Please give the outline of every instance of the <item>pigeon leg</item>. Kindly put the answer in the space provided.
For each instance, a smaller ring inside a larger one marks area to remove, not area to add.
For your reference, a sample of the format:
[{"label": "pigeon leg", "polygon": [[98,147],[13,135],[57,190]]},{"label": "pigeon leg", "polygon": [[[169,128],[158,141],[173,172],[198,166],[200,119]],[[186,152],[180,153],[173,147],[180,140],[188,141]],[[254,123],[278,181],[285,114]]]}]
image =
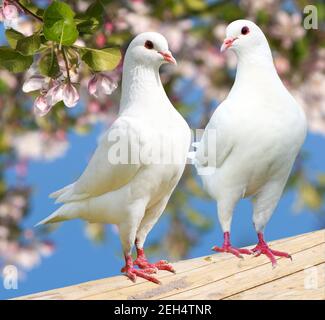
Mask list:
[{"label": "pigeon leg", "polygon": [[150,275],[156,271],[151,268],[147,268],[143,270],[141,270],[134,268],[133,260],[131,255],[125,255],[125,260],[126,264],[125,265],[121,270],[121,272],[125,273],[128,278],[133,282],[135,283],[136,281],[137,276],[145,279],[149,281],[158,284],[162,284],[159,280],[154,277]]},{"label": "pigeon leg", "polygon": [[222,246],[222,247],[215,246],[211,249],[217,252],[225,252],[230,253],[234,255],[239,258],[243,258],[241,254],[253,254],[253,252],[251,250],[238,248],[232,247],[230,241],[230,233],[228,232],[224,232],[224,242]]},{"label": "pigeon leg", "polygon": [[262,255],[260,254],[264,254],[270,259],[273,268],[276,267],[277,263],[275,257],[277,257],[275,256],[288,258],[292,260],[292,258],[290,254],[283,252],[274,250],[269,248],[268,244],[265,242],[264,237],[262,232],[260,232],[259,231],[258,236],[259,241],[255,248],[252,249],[253,252],[256,257]]},{"label": "pigeon leg", "polygon": [[149,269],[164,270],[174,273],[176,273],[176,272],[172,265],[171,265],[165,260],[161,260],[155,263],[149,263],[145,255],[143,248],[138,248],[137,246],[137,258],[134,262],[134,265],[137,265],[140,269],[144,269],[145,270],[149,268]]}]

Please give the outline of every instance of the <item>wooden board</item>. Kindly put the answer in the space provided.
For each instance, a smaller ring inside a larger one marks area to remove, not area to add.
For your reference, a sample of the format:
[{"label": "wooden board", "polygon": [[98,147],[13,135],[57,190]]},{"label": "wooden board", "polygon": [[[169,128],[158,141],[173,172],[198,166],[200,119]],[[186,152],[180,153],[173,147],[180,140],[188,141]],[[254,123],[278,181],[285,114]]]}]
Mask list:
[{"label": "wooden board", "polygon": [[135,285],[124,276],[117,276],[35,294],[18,298],[17,299],[99,299],[165,299],[169,300],[186,299],[202,299],[206,300],[223,299],[312,299],[325,300],[325,230],[318,231],[289,238],[270,242],[271,247],[281,251],[286,251],[292,255],[293,261],[284,258],[278,259],[278,265],[274,270],[266,256],[257,257],[247,256],[242,260],[228,254],[216,254],[177,262],[173,264],[177,272],[176,275],[160,270],[157,276],[162,282],[161,286],[139,279]]}]

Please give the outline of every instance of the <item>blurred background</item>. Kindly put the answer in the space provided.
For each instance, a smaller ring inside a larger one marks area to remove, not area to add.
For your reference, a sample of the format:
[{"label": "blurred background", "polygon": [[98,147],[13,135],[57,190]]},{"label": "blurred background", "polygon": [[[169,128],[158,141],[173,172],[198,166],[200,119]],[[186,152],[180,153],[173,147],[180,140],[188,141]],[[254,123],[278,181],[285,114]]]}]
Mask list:
[{"label": "blurred background", "polygon": [[[323,1],[240,0],[236,1],[208,0],[125,1],[101,0],[105,7],[104,23],[94,36],[82,38],[88,47],[99,48],[116,45],[121,46],[123,53],[134,35],[146,31],[158,31],[165,35],[178,62],[178,67],[163,66],[161,76],[168,95],[174,105],[185,118],[193,129],[204,128],[213,111],[226,96],[234,80],[236,60],[232,53],[220,54],[219,49],[225,35],[225,29],[228,23],[239,18],[252,19],[263,29],[270,43],[279,75],[306,112],[309,125],[308,137],[298,158],[285,193],[266,230],[267,239],[272,240],[324,228],[325,170],[325,45],[324,21],[325,6]],[[86,85],[90,75],[80,70],[81,99],[76,109],[54,108],[46,117],[36,118],[32,111],[33,98],[21,92],[24,74],[14,75],[0,68],[0,270],[10,263],[19,269],[18,290],[5,290],[0,282],[0,298],[4,299],[119,274],[123,262],[117,227],[97,224],[87,224],[77,220],[36,230],[32,226],[57,208],[47,194],[72,182],[81,174],[96,146],[98,137],[111,125],[117,113],[120,94],[120,85],[113,95],[98,99],[88,96]],[[149,235],[146,245],[150,259],[168,258],[172,261],[210,254],[212,245],[221,244],[222,233],[217,220],[215,203],[201,190],[201,183],[193,167],[188,164],[182,179],[173,195],[163,216]],[[243,200],[236,209],[232,230],[233,246],[243,246],[256,243],[256,236],[252,223],[250,202]],[[318,29],[306,30],[303,26],[304,15],[303,8],[309,4],[316,6],[318,13]],[[83,12],[92,1],[66,1],[77,12]],[[31,19],[23,19],[20,24],[21,32],[27,35],[33,27]],[[4,27],[0,23],[0,43],[5,46]],[[50,1],[34,1],[37,5],[46,7]],[[121,67],[111,74],[119,80]]]}]

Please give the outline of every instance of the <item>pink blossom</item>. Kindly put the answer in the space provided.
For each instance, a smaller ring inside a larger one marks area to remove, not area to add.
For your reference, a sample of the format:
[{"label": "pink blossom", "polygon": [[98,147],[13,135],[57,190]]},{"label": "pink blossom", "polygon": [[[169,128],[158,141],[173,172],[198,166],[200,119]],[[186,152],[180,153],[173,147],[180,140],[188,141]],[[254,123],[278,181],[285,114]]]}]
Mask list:
[{"label": "pink blossom", "polygon": [[[60,77],[58,78],[62,81],[64,81],[68,76],[68,74],[67,69],[65,63],[63,59],[61,59],[57,62],[59,62],[59,66],[61,71],[62,72]],[[78,68],[69,68],[69,72],[70,80],[71,82],[75,83],[79,81],[79,77]],[[79,58],[78,59],[79,61]]]},{"label": "pink blossom", "polygon": [[0,225],[0,239],[4,239],[8,237],[10,233],[10,230],[5,226]]},{"label": "pink blossom", "polygon": [[39,252],[40,252],[42,256],[46,256],[47,257],[51,255],[54,252],[55,248],[54,244],[52,242],[48,241],[44,241],[39,244]]},{"label": "pink blossom", "polygon": [[160,31],[165,35],[168,40],[169,45],[170,49],[174,52],[179,52],[181,49],[184,43],[185,38],[181,28],[180,24],[176,24],[178,25],[172,26],[168,25],[163,27]]},{"label": "pink blossom", "polygon": [[19,161],[18,161],[17,165],[15,167],[16,173],[18,177],[26,177],[27,173],[27,161],[23,160]]},{"label": "pink blossom", "polygon": [[52,106],[52,105],[49,104],[45,96],[46,95],[41,95],[37,97],[34,102],[34,111],[36,115],[41,116],[41,117],[46,115],[50,110]]},{"label": "pink blossom", "polygon": [[294,42],[301,38],[305,35],[305,29],[302,27],[301,22],[302,19],[300,14],[295,13],[291,15],[283,11],[279,11],[276,15],[276,23],[271,31],[274,36],[282,41],[282,45],[287,49],[291,48]]},{"label": "pink blossom", "polygon": [[[123,17],[123,22],[127,22],[125,23],[130,26],[133,33],[136,34],[147,31],[148,30],[158,30],[159,24],[159,22],[155,19],[151,19],[149,16],[132,12],[128,11],[123,9],[119,10],[119,14]],[[117,27],[119,27],[118,24]]]},{"label": "pink blossom", "polygon": [[110,32],[112,32],[114,28],[114,25],[110,22],[106,22],[104,28],[105,26],[105,31]]},{"label": "pink blossom", "polygon": [[280,4],[280,0],[265,0],[261,1],[251,0],[241,0],[239,4],[243,9],[247,10],[250,16],[253,17],[257,15],[257,13],[261,11],[266,12],[269,14],[271,14],[277,11]]},{"label": "pink blossom", "polygon": [[106,40],[106,38],[104,34],[103,33],[99,33],[101,34],[98,34],[95,41],[97,45],[97,46],[101,48],[105,46]]},{"label": "pink blossom", "polygon": [[24,247],[26,248],[21,248],[19,252],[17,253],[16,258],[16,263],[23,268],[29,270],[40,263],[40,254],[35,250],[32,249],[34,248],[30,248]]},{"label": "pink blossom", "polygon": [[3,20],[11,20],[16,19],[19,15],[17,7],[15,5],[9,4],[6,2],[4,2],[2,7],[0,8],[1,14],[1,15],[3,18]]},{"label": "pink blossom", "polygon": [[14,74],[13,74],[6,70],[0,70],[0,78],[3,82],[7,83],[6,84],[10,89],[14,89],[17,85],[18,81]]},{"label": "pink blossom", "polygon": [[95,74],[89,81],[88,84],[88,90],[91,95],[95,95],[96,94],[98,78],[98,75]]},{"label": "pink blossom", "polygon": [[287,58],[283,57],[285,56],[277,55],[279,56],[275,56],[274,62],[277,70],[280,75],[285,74],[290,71],[290,64]]},{"label": "pink blossom", "polygon": [[7,29],[11,28],[16,29],[18,28],[19,24],[19,15],[18,8],[13,4],[12,4],[8,1],[3,1],[3,5],[0,8],[0,21],[4,22],[4,27]]},{"label": "pink blossom", "polygon": [[55,132],[55,137],[59,140],[63,141],[66,140],[66,132],[62,129],[60,129]]},{"label": "pink blossom", "polygon": [[74,107],[78,102],[80,97],[78,92],[76,88],[70,83],[69,83],[62,85],[62,91],[63,101],[66,106],[70,108]]},{"label": "pink blossom", "polygon": [[64,100],[63,99],[63,92],[62,85],[59,83],[55,83],[48,91],[46,94],[47,103],[52,106],[53,106],[60,101]]},{"label": "pink blossom", "polygon": [[5,16],[4,16],[2,7],[0,7],[0,20],[1,22],[5,20]]},{"label": "pink blossom", "polygon": [[94,97],[98,97],[101,93],[102,94],[110,95],[117,87],[117,83],[109,76],[104,73],[97,73],[92,77],[88,83],[88,90],[90,94],[96,96]]},{"label": "pink blossom", "polygon": [[214,36],[215,36],[218,41],[222,43],[225,38],[226,33],[226,29],[227,25],[223,23],[219,23],[214,27],[213,32],[212,30]]},{"label": "pink blossom", "polygon": [[17,18],[16,21],[15,30],[25,35],[26,36],[31,36],[34,32],[34,26],[31,20],[27,20],[23,18]]},{"label": "pink blossom", "polygon": [[[14,137],[13,142],[13,147],[16,153],[18,159],[30,160],[29,159],[44,161],[51,161],[60,157],[64,155],[69,145],[67,139],[59,139],[55,136],[51,135],[44,135],[44,133],[39,131],[28,131],[27,133],[21,134]],[[0,213],[1,216],[1,210]]]},{"label": "pink blossom", "polygon": [[88,109],[90,113],[96,113],[100,112],[100,104],[96,101],[90,101],[87,107],[87,109]]},{"label": "pink blossom", "polygon": [[47,82],[44,76],[35,74],[26,80],[23,85],[22,90],[26,93],[40,90],[46,86],[46,82]]}]

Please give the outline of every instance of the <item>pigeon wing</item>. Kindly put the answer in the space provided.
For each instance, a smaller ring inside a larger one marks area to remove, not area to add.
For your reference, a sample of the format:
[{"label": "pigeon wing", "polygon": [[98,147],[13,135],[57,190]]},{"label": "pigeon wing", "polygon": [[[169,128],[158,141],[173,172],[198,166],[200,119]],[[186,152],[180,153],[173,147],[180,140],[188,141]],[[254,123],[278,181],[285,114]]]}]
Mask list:
[{"label": "pigeon wing", "polygon": [[130,164],[130,159],[132,152],[137,152],[137,148],[141,148],[141,146],[144,142],[141,133],[140,126],[132,119],[124,117],[117,119],[108,131],[102,136],[96,149],[88,165],[83,173],[77,181],[69,187],[57,198],[57,202],[69,202],[97,196],[116,190],[129,183],[137,173],[141,166],[139,163]]},{"label": "pigeon wing", "polygon": [[231,135],[232,127],[229,114],[229,109],[225,100],[216,110],[210,120],[198,145],[197,146],[197,150],[195,156],[195,161],[198,167],[213,167],[217,168],[221,167],[224,162],[227,158],[231,152],[234,146],[233,140]]}]

